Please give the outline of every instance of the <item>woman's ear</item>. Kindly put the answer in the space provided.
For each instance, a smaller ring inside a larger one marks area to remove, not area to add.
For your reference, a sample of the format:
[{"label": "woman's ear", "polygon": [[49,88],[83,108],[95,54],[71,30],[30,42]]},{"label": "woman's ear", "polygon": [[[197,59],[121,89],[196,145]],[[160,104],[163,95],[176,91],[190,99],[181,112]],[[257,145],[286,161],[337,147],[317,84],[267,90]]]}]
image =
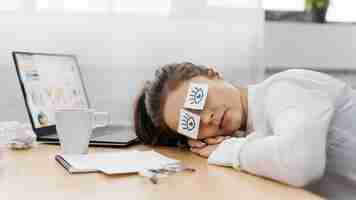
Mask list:
[{"label": "woman's ear", "polygon": [[211,65],[207,65],[208,73],[208,77],[214,79],[214,78],[218,79],[222,79],[222,77],[221,73],[220,73],[217,71],[215,66]]}]

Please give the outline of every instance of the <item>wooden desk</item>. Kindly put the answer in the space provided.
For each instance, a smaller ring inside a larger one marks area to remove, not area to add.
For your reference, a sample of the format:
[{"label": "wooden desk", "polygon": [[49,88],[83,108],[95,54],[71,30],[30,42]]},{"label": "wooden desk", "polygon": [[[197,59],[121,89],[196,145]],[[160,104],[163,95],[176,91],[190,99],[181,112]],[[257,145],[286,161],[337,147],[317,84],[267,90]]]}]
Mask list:
[{"label": "wooden desk", "polygon": [[[37,200],[41,199],[52,200],[67,200],[116,199],[120,200],[133,199],[137,199],[141,200],[148,199],[157,200],[162,199],[166,200],[183,199],[200,199],[204,200],[213,199],[239,199],[243,200],[258,199],[286,199],[290,200],[295,199],[319,199],[321,198],[309,192],[291,187],[236,171],[229,168],[207,165],[206,160],[186,151],[166,147],[155,148],[155,150],[163,154],[182,161],[193,168],[198,170],[194,173],[180,173],[172,175],[166,178],[161,178],[156,186],[147,179],[136,175],[124,175],[108,176],[98,173],[71,175],[54,160],[54,156],[59,150],[59,146],[39,144],[39,146],[30,150],[22,150],[18,151],[6,150],[3,152],[0,170],[0,200]],[[123,151],[128,149],[100,148],[95,148],[91,147],[89,152],[102,152]],[[148,149],[148,147],[137,145],[129,149]]]}]

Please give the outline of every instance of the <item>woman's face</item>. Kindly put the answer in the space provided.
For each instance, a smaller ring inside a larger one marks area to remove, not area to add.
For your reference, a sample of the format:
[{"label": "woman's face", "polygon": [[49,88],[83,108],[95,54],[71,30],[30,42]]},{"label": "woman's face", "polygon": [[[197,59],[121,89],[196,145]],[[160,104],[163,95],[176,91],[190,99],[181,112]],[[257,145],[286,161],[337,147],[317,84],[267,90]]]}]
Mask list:
[{"label": "woman's face", "polygon": [[183,107],[190,83],[208,84],[208,93],[205,104],[204,109],[201,111],[188,110],[194,112],[200,115],[200,122],[198,139],[202,139],[210,137],[223,135],[227,136],[232,134],[241,127],[242,121],[242,107],[239,89],[233,86],[229,83],[221,79],[214,78],[210,79],[204,76],[197,76],[187,81],[182,82],[174,89],[168,89],[163,106],[163,118],[168,127],[176,131],[178,130],[180,111]]}]

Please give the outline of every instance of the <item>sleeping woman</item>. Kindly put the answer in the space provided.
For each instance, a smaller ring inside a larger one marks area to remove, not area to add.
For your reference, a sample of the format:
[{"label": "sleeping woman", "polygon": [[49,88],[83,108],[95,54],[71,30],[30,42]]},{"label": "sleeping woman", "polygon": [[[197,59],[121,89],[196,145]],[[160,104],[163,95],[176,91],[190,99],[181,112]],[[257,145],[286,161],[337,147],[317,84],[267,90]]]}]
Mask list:
[{"label": "sleeping woman", "polygon": [[188,146],[192,152],[207,158],[209,164],[219,165],[229,167],[267,178],[297,187],[303,187],[329,199],[353,199],[356,195],[356,92],[345,83],[322,73],[306,70],[289,70],[278,73],[259,83],[245,87],[233,85],[223,79],[218,72],[211,68],[190,63],[172,63],[157,69],[154,80],[146,83],[135,104],[134,115],[136,134],[143,143],[154,145]]}]

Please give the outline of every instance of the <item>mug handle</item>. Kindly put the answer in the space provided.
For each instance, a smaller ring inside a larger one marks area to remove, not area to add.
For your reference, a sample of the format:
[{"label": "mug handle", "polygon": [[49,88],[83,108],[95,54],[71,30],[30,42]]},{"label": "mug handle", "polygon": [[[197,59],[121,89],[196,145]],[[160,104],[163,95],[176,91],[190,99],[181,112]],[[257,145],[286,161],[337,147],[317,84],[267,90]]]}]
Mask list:
[{"label": "mug handle", "polygon": [[[105,127],[109,125],[111,123],[111,119],[109,113],[107,112],[94,112],[93,128],[101,127]],[[98,117],[102,117],[106,119],[107,120],[103,120],[102,123],[98,123]]]}]

